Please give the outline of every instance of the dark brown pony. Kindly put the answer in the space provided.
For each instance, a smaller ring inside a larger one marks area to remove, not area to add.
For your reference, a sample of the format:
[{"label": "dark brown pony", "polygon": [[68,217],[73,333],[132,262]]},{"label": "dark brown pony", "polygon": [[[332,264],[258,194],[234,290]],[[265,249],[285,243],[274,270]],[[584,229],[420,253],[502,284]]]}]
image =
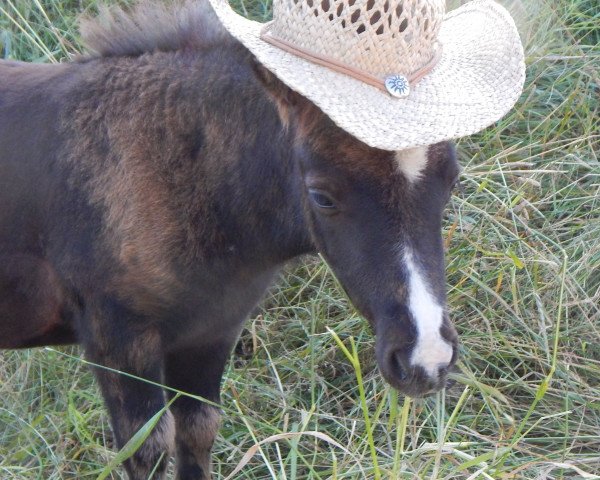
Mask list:
[{"label": "dark brown pony", "polygon": [[[218,402],[222,370],[244,322],[285,262],[306,253],[320,252],[331,266],[355,305],[370,322],[377,336],[376,356],[383,376],[403,393],[420,396],[442,388],[456,356],[456,334],[445,312],[444,261],[440,229],[443,209],[459,171],[450,142],[401,152],[375,150],[348,135],[312,104],[289,89],[254,61],[248,51],[223,31],[205,4],[189,3],[174,12],[146,3],[129,16],[119,11],[105,13],[103,21],[83,23],[91,54],[60,65],[34,65],[16,62],[0,62],[0,347],[10,349],[79,342],[91,361]],[[210,450],[218,428],[218,409],[187,397],[179,397],[126,467],[131,479],[145,479],[159,461],[159,477],[165,466],[164,454],[176,447],[178,479],[210,478]],[[109,411],[118,447],[124,445],[140,426],[165,405],[165,393],[159,387],[102,369],[95,371]]]}]

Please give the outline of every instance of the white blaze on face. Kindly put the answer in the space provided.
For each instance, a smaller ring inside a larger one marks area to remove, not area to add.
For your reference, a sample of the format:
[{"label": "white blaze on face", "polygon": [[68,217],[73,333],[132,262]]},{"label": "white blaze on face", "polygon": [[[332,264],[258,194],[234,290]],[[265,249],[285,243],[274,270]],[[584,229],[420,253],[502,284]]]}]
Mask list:
[{"label": "white blaze on face", "polygon": [[421,366],[431,378],[437,379],[440,367],[446,367],[451,361],[453,354],[453,348],[442,336],[440,330],[443,322],[444,314],[443,308],[429,291],[428,287],[415,262],[412,253],[407,250],[404,254],[404,259],[408,275],[408,306],[415,324],[417,332],[417,337],[411,357],[411,364],[415,366]]},{"label": "white blaze on face", "polygon": [[395,158],[399,171],[407,178],[410,183],[414,183],[420,179],[422,171],[426,168],[427,162],[427,155],[428,147],[424,146],[398,151],[395,154]]}]

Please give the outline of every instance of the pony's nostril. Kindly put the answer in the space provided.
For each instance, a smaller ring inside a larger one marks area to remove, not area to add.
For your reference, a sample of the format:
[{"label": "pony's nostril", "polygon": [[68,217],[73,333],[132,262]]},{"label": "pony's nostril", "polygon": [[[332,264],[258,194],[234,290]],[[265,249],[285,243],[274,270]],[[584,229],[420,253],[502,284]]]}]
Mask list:
[{"label": "pony's nostril", "polygon": [[400,353],[396,352],[391,355],[391,362],[392,371],[396,380],[402,382],[407,379],[407,374],[402,364]]},{"label": "pony's nostril", "polygon": [[442,367],[441,366],[438,370],[438,374],[439,378],[445,378],[448,373],[448,367],[446,366]]}]

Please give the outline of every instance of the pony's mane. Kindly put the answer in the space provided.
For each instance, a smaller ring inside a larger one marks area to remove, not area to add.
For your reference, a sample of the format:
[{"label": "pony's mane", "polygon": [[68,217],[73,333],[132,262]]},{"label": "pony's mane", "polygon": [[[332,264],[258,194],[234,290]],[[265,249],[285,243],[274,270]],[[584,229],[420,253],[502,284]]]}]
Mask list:
[{"label": "pony's mane", "polygon": [[217,18],[207,0],[173,0],[168,2],[153,0],[143,0],[131,9],[126,10],[115,6],[101,6],[99,15],[95,17],[85,17],[80,20],[81,37],[87,52],[84,58],[91,58],[117,56],[137,56],[147,52],[176,50],[186,47],[201,47],[230,38],[228,34]]}]

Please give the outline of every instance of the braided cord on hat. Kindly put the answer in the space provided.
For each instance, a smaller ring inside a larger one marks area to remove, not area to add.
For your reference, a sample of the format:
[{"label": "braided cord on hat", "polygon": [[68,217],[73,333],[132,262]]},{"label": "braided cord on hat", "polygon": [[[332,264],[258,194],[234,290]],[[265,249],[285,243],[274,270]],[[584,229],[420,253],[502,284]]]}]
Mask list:
[{"label": "braided cord on hat", "polygon": [[[262,29],[260,35],[261,39],[274,46],[290,53],[294,55],[343,74],[347,75],[367,84],[375,87],[385,92],[388,91],[385,85],[385,80],[359,69],[343,63],[333,58],[297,46],[285,40],[275,37],[270,31],[271,24],[266,24]],[[406,77],[411,84],[416,84],[426,75],[432,70],[441,58],[442,48],[441,44],[438,42],[431,58],[424,66],[406,76]],[[405,72],[392,72],[395,74]]]}]

